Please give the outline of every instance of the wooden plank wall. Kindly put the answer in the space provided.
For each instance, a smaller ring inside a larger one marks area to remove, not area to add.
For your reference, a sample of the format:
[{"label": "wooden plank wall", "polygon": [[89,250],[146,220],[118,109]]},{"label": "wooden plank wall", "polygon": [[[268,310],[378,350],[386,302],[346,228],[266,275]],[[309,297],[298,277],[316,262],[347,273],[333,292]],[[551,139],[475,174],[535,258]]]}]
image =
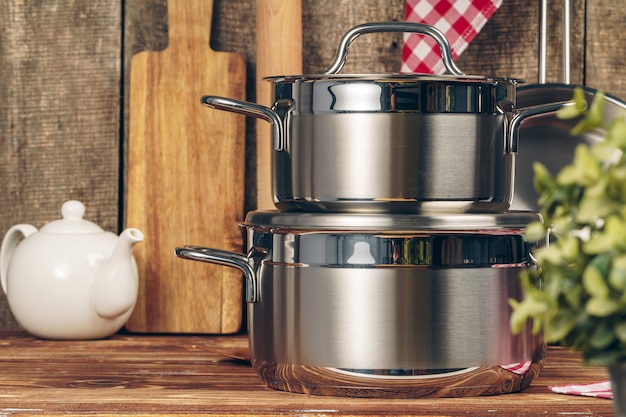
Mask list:
[{"label": "wooden plank wall", "polygon": [[[160,50],[167,46],[166,0],[111,0],[26,2],[22,0],[1,0],[0,10],[0,233],[4,233],[11,225],[24,222],[40,227],[47,221],[58,218],[62,202],[71,198],[83,200],[87,207],[86,217],[108,230],[117,231],[123,222],[124,148],[127,135],[129,62],[132,55],[141,50]],[[605,90],[619,97],[626,97],[624,33],[622,29],[626,11],[618,2],[606,0],[571,0],[572,26],[571,82]],[[503,5],[456,63],[468,74],[507,76],[526,79],[530,83],[537,83],[538,2],[504,0]],[[339,39],[350,27],[363,22],[404,19],[404,0],[303,0],[303,66],[305,74],[323,71],[332,61]],[[247,99],[255,101],[255,0],[216,0],[212,39],[213,49],[239,52],[247,59]],[[400,34],[377,34],[360,37],[351,49],[344,73],[392,72],[399,70],[402,41]],[[548,81],[561,82],[561,1],[551,1],[549,16]],[[255,173],[254,121],[247,120],[246,210],[253,209]],[[5,296],[0,294],[0,328],[18,327],[8,309]]]}]

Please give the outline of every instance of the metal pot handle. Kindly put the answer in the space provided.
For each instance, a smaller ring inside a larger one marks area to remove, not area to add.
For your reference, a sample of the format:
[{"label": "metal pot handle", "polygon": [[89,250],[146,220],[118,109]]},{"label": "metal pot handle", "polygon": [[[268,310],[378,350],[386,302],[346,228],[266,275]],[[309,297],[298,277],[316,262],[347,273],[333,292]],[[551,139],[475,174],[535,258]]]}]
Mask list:
[{"label": "metal pot handle", "polygon": [[574,105],[573,101],[569,100],[527,107],[521,109],[517,109],[510,102],[500,103],[498,110],[506,116],[507,132],[506,136],[505,153],[518,153],[519,130],[524,123],[529,120],[534,118],[551,116],[557,113],[562,107]]},{"label": "metal pot handle", "polygon": [[335,60],[331,66],[325,72],[325,74],[336,74],[342,69],[347,59],[348,48],[353,41],[359,36],[367,33],[390,32],[408,32],[417,33],[429,36],[436,41],[441,51],[442,56],[442,60],[446,69],[450,74],[460,76],[465,75],[455,64],[452,59],[452,52],[448,41],[443,33],[435,27],[423,24],[407,22],[375,22],[358,25],[354,27],[343,36],[338,48]]},{"label": "metal pot handle", "polygon": [[243,273],[246,279],[246,302],[251,303],[256,302],[258,297],[257,288],[256,272],[250,263],[250,259],[254,257],[253,254],[247,256],[239,253],[215,249],[196,246],[187,246],[175,249],[176,256],[185,259],[217,264],[240,269]]},{"label": "metal pot handle", "polygon": [[224,97],[214,96],[202,96],[201,103],[206,106],[214,109],[223,110],[258,118],[266,121],[271,124],[273,129],[274,147],[274,151],[283,151],[285,142],[283,131],[283,123],[278,113],[272,109],[258,104]]}]

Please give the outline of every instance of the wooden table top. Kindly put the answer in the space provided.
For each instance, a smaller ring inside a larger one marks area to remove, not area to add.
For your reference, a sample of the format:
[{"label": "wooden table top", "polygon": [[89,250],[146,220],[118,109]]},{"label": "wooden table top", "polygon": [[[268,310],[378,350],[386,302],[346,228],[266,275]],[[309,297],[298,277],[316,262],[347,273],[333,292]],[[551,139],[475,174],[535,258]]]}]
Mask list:
[{"label": "wooden table top", "polygon": [[106,340],[88,341],[49,341],[36,339],[22,332],[0,330],[0,416],[49,415],[212,415],[231,416],[254,415],[342,416],[371,415],[407,415],[436,417],[453,416],[544,416],[549,415],[614,416],[611,400],[555,394],[547,390],[550,385],[592,382],[608,379],[604,368],[582,366],[578,356],[564,349],[549,347],[543,373],[522,393],[466,398],[398,399],[378,399],[314,396],[276,391],[265,386],[247,361],[229,358],[226,354],[238,357],[247,353],[247,339],[245,335],[226,336],[178,335],[136,335],[120,334]]}]

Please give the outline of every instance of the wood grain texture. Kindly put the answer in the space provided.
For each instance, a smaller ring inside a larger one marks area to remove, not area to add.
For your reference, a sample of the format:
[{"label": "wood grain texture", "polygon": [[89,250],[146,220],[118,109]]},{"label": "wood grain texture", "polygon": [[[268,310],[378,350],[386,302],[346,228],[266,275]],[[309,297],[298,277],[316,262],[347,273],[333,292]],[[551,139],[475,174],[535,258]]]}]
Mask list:
[{"label": "wood grain texture", "polygon": [[[126,0],[124,4],[124,26],[123,75],[123,96],[125,105],[123,111],[123,142],[124,146],[122,158],[124,159],[123,176],[126,178],[128,130],[130,64],[134,55],[141,51],[162,51],[168,46],[167,25],[167,0]],[[210,35],[210,46],[214,51],[235,52],[243,56],[246,64],[246,97],[250,100],[255,100],[255,11],[255,0],[215,0]],[[241,119],[245,125],[246,133],[245,199],[244,206],[246,212],[254,208],[256,201],[256,151],[255,120]],[[119,216],[125,217],[126,207],[126,197],[124,197],[123,209]]]},{"label": "wood grain texture", "polygon": [[[303,0],[303,69],[305,74],[319,74],[324,72],[333,62],[341,38],[348,30],[357,25],[366,22],[404,20],[404,0],[362,0],[357,2],[349,0]],[[361,36],[351,45],[347,61],[341,73],[376,73],[395,72],[399,71],[401,62],[402,34],[377,33]]]},{"label": "wood grain texture", "polygon": [[[461,69],[468,74],[491,75],[524,79],[527,84],[538,83],[539,53],[539,2],[504,2],[456,62]],[[562,82],[562,12],[562,1],[549,1],[547,20],[548,24],[547,41],[548,46],[546,63],[547,67],[546,82]],[[570,20],[571,54],[570,73],[572,85],[583,83],[584,53],[584,38],[582,29],[585,25],[585,1],[571,1]]]},{"label": "wood grain texture", "polygon": [[[485,366],[469,369],[459,372],[450,372],[443,374],[417,370],[402,370],[408,377],[386,377],[379,373],[374,378],[361,372],[348,372],[327,368],[274,363],[265,361],[253,361],[253,367],[257,373],[270,388],[295,393],[349,397],[378,398],[434,398],[457,397],[474,397],[518,392],[527,388],[543,367],[546,347],[540,346],[527,373],[520,375],[506,370],[499,366]],[[428,378],[415,378],[411,375],[424,375],[429,374]]]},{"label": "wood grain texture", "polygon": [[129,330],[140,332],[231,333],[240,331],[242,320],[242,277],[239,271],[212,265],[181,261],[173,255],[173,248],[187,244],[202,245],[242,252],[242,233],[237,224],[243,220],[244,193],[243,189],[245,132],[241,117],[205,108],[198,102],[202,95],[210,94],[243,99],[245,95],[245,63],[239,54],[212,51],[209,45],[214,2],[203,0],[169,0],[168,5],[168,24],[169,46],[162,52],[143,51],[134,55],[131,63],[129,116],[127,224],[143,231],[146,237],[145,243],[135,249],[140,278],[139,296],[135,311],[126,325]]},{"label": "wood grain texture", "polygon": [[[257,0],[256,35],[256,89],[257,103],[269,107],[273,106],[273,100],[270,83],[263,80],[263,77],[279,75],[302,74],[302,5],[300,0]],[[272,179],[272,159],[273,145],[271,127],[266,121],[257,121],[256,160],[256,172],[257,176],[256,189],[256,208],[260,210],[275,209],[273,200]]]},{"label": "wood grain texture", "polygon": [[[0,168],[2,183],[0,198],[0,230],[4,231],[17,222],[29,222],[39,226],[58,216],[60,204],[69,197],[82,199],[87,204],[87,217],[114,231],[124,218],[123,205],[118,209],[118,198],[124,199],[123,186],[127,154],[130,58],[139,51],[165,50],[167,42],[167,0],[88,1],[50,0],[43,2],[7,0],[0,3],[0,134]],[[604,90],[620,97],[626,97],[626,80],[622,75],[626,57],[623,8],[619,2],[572,0],[572,82]],[[456,62],[466,73],[518,77],[532,84],[537,80],[537,52],[538,2],[505,2]],[[303,74],[323,71],[331,62],[341,35],[355,24],[380,20],[403,20],[404,0],[302,0]],[[247,65],[246,99],[256,101],[256,45],[255,38],[256,0],[215,0],[214,20],[211,30],[211,44],[215,50],[238,52],[244,56]],[[394,34],[362,37],[352,46],[345,72],[392,72],[399,70],[401,38]],[[255,120],[245,120],[246,144],[245,212],[256,206],[256,147]],[[551,22],[557,27],[549,32],[548,81],[560,81],[560,25],[561,1],[549,2]],[[16,327],[4,296],[0,294],[0,327]]]},{"label": "wood grain texture", "polygon": [[623,75],[626,71],[626,50],[624,46],[626,35],[623,29],[626,18],[626,9],[620,3],[603,0],[587,3],[587,23],[585,32],[586,44],[585,82],[588,86],[608,92],[626,101],[626,79]]},{"label": "wood grain texture", "polygon": [[[86,206],[85,218],[98,224],[106,230],[116,232],[118,228],[120,115],[121,35],[119,21],[121,14],[121,1],[96,0],[87,2],[50,1],[34,2],[7,0],[0,3],[0,134],[0,236],[16,223],[31,223],[37,227],[61,217],[60,209],[63,202],[70,199],[80,199]],[[3,293],[0,297],[0,328],[18,327],[7,306],[6,298]]]},{"label": "wood grain texture", "polygon": [[613,416],[612,402],[604,399],[569,396],[550,393],[548,386],[576,382],[581,383],[598,381],[608,377],[603,368],[581,366],[579,356],[558,348],[549,348],[542,373],[522,393],[461,398],[389,399],[337,397],[295,394],[274,390],[265,386],[248,362],[228,358],[231,352],[239,353],[247,348],[246,336],[205,336],[117,335],[110,339],[94,341],[47,341],[35,339],[23,333],[0,332],[0,413],[14,416],[45,415],[83,416],[89,414],[102,415],[169,416],[174,415],[267,416],[288,415],[315,416],[322,415],[355,416],[371,415],[453,417],[470,415],[503,417],[560,415]]}]

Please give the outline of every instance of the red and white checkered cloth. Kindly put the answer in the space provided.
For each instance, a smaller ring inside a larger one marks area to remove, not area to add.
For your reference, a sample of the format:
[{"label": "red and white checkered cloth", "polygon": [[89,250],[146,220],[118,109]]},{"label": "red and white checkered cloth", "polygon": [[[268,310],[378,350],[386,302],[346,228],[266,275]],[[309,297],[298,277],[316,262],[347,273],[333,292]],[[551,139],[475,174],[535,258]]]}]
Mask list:
[{"label": "red and white checkered cloth", "polygon": [[563,394],[585,396],[608,399],[612,399],[611,382],[609,381],[602,381],[600,382],[577,385],[549,386],[549,389],[553,392]]},{"label": "red and white checkered cloth", "polygon": [[[502,0],[406,0],[405,20],[411,22],[422,23],[433,26],[442,31],[450,43],[454,59],[460,55],[489,19],[501,5]],[[434,40],[424,35],[405,33],[403,47],[401,72],[412,73],[441,74],[445,71],[439,48]]]},{"label": "red and white checkered cloth", "polygon": [[[584,384],[572,384],[557,386],[550,386],[549,388],[553,393],[572,395],[594,397],[608,399],[613,399],[610,380],[603,381]],[[508,364],[510,365],[502,365],[501,367],[511,372],[522,375],[526,374],[530,368],[532,362],[528,361],[527,362]]]},{"label": "red and white checkered cloth", "polygon": [[516,374],[523,375],[527,373],[529,371],[532,364],[532,361],[525,361],[527,362],[516,363],[505,365],[501,365],[500,367]]}]

